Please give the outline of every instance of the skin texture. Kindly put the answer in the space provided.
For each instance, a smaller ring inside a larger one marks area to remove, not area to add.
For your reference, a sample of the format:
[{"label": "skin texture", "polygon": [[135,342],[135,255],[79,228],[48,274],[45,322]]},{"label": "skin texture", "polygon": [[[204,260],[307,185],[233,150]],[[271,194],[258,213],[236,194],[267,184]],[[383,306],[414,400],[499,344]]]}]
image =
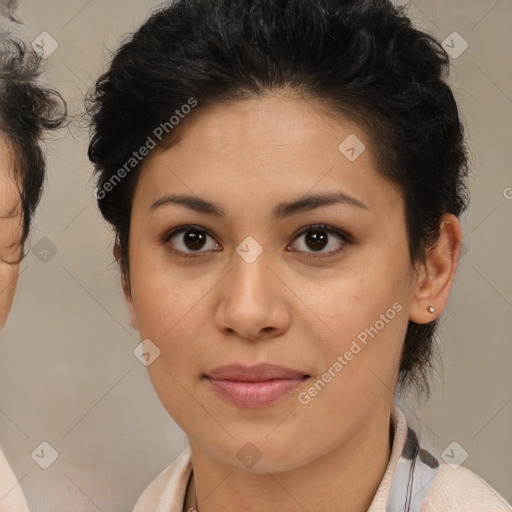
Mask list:
[{"label": "skin texture", "polygon": [[[129,242],[130,286],[121,279],[132,326],[161,349],[160,355],[147,369],[163,406],[186,433],[191,446],[198,505],[200,512],[281,510],[366,511],[381,480],[390,455],[390,412],[408,320],[425,323],[439,316],[446,304],[457,266],[462,238],[459,221],[451,214],[444,217],[439,245],[429,253],[426,264],[414,272],[409,258],[403,200],[397,188],[377,173],[366,134],[355,123],[323,114],[318,104],[280,94],[204,107],[187,120],[175,146],[151,153],[145,163],[134,194]],[[261,409],[239,409],[214,393],[203,375],[218,366],[231,363],[254,364],[264,362],[284,365],[312,376],[298,390]],[[311,387],[349,348],[359,333],[370,327],[397,302],[403,307],[306,406],[298,401],[297,394]],[[341,191],[367,205],[367,209],[344,204],[324,206],[279,220],[271,215],[276,204],[301,198],[304,194]],[[196,195],[219,204],[227,211],[224,220],[171,203],[149,211],[154,202],[169,193]],[[345,244],[336,234],[329,234],[328,243],[321,252],[307,245],[307,234],[297,235],[305,227],[320,223],[350,233],[354,243]],[[165,243],[161,241],[172,228],[194,224],[210,233],[199,253],[185,244],[182,231]],[[338,145],[353,133],[366,145],[366,150],[352,163],[339,150]],[[264,250],[250,265],[235,250],[250,235]],[[262,459],[248,469],[236,455],[249,441],[255,445]],[[119,260],[119,246],[113,250]],[[434,315],[426,309],[435,306]]]},{"label": "skin texture", "polygon": [[22,252],[22,248],[19,244],[22,234],[22,213],[20,197],[14,176],[13,163],[11,156],[11,151],[4,138],[0,136],[0,333],[5,324],[13,302],[19,273],[19,262]]}]

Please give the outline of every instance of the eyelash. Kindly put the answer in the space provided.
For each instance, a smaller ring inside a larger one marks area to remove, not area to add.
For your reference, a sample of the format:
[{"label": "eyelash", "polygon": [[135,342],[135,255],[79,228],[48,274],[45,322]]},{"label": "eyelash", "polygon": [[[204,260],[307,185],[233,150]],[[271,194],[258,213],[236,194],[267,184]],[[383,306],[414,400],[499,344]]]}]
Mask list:
[{"label": "eyelash", "polygon": [[[293,240],[294,240],[311,231],[322,230],[329,234],[333,234],[337,236],[341,239],[341,245],[340,249],[328,251],[327,253],[320,252],[315,255],[306,251],[297,251],[300,252],[305,252],[304,257],[313,259],[331,257],[336,255],[345,249],[346,246],[354,243],[353,237],[347,233],[343,231],[324,224],[315,224],[306,227],[296,234]],[[196,225],[186,225],[175,228],[165,234],[160,241],[161,244],[167,244],[172,237],[178,234],[189,231],[199,231],[205,233],[212,238],[214,238],[209,232],[209,231]],[[177,250],[171,249],[171,251],[178,254],[182,257],[189,258],[195,258],[200,257],[201,250],[194,253],[186,253]]]}]

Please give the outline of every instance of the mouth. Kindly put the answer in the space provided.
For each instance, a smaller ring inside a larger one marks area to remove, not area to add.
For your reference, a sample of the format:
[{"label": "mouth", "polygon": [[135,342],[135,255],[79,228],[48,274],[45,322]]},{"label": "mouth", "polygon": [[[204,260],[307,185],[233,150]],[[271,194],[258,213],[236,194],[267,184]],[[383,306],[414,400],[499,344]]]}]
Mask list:
[{"label": "mouth", "polygon": [[234,405],[241,408],[259,408],[268,406],[295,390],[310,378],[309,374],[289,368],[265,363],[254,366],[247,366],[236,364],[219,367],[204,375],[214,391],[222,398]]}]

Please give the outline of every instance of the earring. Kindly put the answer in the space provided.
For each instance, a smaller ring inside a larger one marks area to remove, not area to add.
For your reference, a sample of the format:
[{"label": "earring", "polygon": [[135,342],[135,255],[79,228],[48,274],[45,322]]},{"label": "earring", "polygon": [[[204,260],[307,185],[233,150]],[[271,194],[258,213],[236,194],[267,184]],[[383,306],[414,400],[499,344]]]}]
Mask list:
[{"label": "earring", "polygon": [[434,307],[431,306],[426,309],[431,313],[434,313],[435,311]]}]

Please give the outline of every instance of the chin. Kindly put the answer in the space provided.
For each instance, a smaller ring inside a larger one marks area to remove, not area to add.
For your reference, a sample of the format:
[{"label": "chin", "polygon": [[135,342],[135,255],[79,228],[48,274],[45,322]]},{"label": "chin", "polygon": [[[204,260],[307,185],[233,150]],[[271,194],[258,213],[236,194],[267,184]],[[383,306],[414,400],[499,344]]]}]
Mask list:
[{"label": "chin", "polygon": [[204,435],[200,436],[205,451],[209,452],[210,456],[223,464],[237,470],[241,469],[254,474],[265,474],[289,471],[310,463],[315,459],[315,455],[309,452],[314,444],[308,443],[308,451],[302,452],[300,448],[304,448],[304,443],[299,441],[291,443],[283,440],[288,438],[283,432],[272,440],[265,439],[265,434],[254,436],[246,433],[239,436],[230,437],[226,434],[224,443],[219,444],[219,437],[209,443]]}]

